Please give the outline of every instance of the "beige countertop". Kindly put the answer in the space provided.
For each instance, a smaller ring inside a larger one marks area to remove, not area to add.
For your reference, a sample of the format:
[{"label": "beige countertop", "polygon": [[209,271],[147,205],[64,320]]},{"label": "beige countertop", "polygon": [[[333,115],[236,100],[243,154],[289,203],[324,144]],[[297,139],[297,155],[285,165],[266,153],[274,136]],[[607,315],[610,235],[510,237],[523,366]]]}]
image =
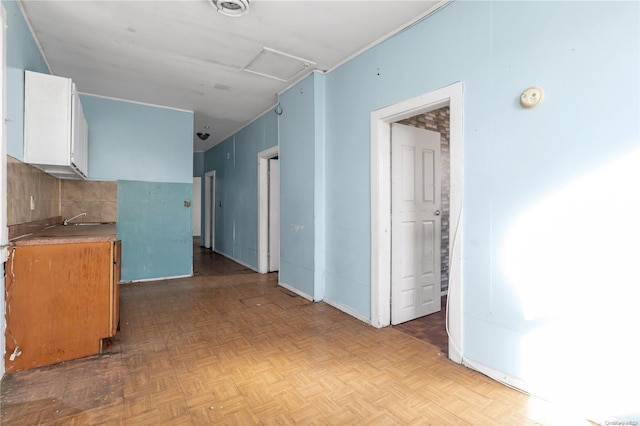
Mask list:
[{"label": "beige countertop", "polygon": [[77,224],[71,224],[67,226],[61,225],[53,225],[36,232],[19,237],[10,241],[10,244],[17,246],[37,245],[87,243],[91,242],[116,241],[116,223],[92,223],[83,225]]}]

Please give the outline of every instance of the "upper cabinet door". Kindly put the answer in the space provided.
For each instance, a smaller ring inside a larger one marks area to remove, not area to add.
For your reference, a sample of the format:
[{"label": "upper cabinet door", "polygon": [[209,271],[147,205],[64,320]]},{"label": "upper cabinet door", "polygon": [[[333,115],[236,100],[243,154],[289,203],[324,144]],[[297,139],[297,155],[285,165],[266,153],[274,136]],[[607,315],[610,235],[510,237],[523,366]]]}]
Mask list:
[{"label": "upper cabinet door", "polygon": [[75,86],[70,79],[51,75],[25,71],[24,149],[24,161],[35,166],[52,175],[60,178],[77,179],[86,179],[88,162],[87,127],[79,97],[75,90]]},{"label": "upper cabinet door", "polygon": [[71,162],[85,178],[88,174],[88,126],[83,111],[81,102],[74,83],[73,88],[72,103],[73,107],[72,122],[71,155]]}]

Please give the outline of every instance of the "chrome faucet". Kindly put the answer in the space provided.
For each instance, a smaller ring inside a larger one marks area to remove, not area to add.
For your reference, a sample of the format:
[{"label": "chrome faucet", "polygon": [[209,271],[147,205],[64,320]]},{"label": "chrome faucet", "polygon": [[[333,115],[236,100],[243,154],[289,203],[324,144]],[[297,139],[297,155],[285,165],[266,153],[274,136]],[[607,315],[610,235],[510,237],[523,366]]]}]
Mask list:
[{"label": "chrome faucet", "polygon": [[82,216],[86,216],[87,213],[81,213],[73,217],[66,219],[64,219],[63,224],[65,226],[67,226],[69,223],[70,222],[75,219]]}]

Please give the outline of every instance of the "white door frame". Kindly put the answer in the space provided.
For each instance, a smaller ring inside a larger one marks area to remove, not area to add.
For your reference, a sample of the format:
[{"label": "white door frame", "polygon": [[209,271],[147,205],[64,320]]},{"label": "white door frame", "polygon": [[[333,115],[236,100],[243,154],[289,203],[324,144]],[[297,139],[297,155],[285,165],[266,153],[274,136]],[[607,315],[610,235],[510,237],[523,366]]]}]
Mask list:
[{"label": "white door frame", "polygon": [[[0,3],[0,121],[0,220],[0,263],[4,263],[7,259],[8,255],[7,202],[7,162],[6,158],[7,150],[6,123],[5,119],[6,109],[6,34],[5,26],[6,20],[6,13],[3,5]],[[5,309],[2,309],[3,314]],[[1,349],[4,350],[4,345]]]},{"label": "white door frame", "polygon": [[280,184],[279,161],[277,158],[271,158],[267,160],[268,162],[268,184],[269,188],[268,203],[269,212],[268,225],[268,272],[272,272],[279,271],[279,260],[280,251],[279,247],[280,239],[280,214],[279,216],[280,202],[279,198],[280,190]]},{"label": "white door frame", "polygon": [[258,273],[267,273],[269,264],[268,260],[269,242],[269,237],[268,233],[269,227],[269,211],[268,198],[269,190],[268,185],[269,181],[268,172],[268,159],[278,156],[279,150],[277,146],[258,152]]},{"label": "white door frame", "polygon": [[205,197],[204,198],[205,207],[204,230],[204,237],[202,241],[205,248],[215,249],[215,189],[216,171],[214,170],[209,172],[205,173],[204,186]]},{"label": "white door frame", "polygon": [[462,363],[462,297],[461,292],[462,272],[462,223],[461,219],[463,186],[463,128],[462,117],[463,85],[461,81],[428,93],[372,112],[371,117],[371,324],[378,328],[391,325],[391,162],[391,123],[449,105],[450,109],[450,206],[449,251],[450,265],[447,320],[449,339],[449,358],[455,362]]}]

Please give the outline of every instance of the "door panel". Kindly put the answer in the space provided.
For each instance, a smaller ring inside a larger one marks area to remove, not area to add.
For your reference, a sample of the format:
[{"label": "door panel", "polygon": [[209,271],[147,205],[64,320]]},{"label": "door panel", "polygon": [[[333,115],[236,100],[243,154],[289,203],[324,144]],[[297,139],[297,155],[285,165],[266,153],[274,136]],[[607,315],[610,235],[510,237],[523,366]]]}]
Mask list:
[{"label": "door panel", "polygon": [[435,262],[436,262],[433,244],[431,243],[435,238],[434,225],[433,221],[422,221],[422,230],[424,237],[422,240],[423,245],[422,248],[422,262],[421,260],[422,274],[423,276],[428,274],[433,273],[436,266]]},{"label": "door panel", "polygon": [[402,165],[400,172],[402,176],[401,182],[402,200],[404,202],[408,202],[413,203],[415,199],[415,147],[402,146]]},{"label": "door panel", "polygon": [[435,195],[436,191],[434,186],[436,179],[434,175],[435,169],[434,171],[435,155],[434,151],[428,150],[424,150],[422,153],[423,174],[422,178],[423,186],[423,202],[436,203]]},{"label": "door panel", "polygon": [[397,124],[392,124],[392,316],[392,324],[397,324],[439,311],[440,307],[440,217],[440,133]]}]

